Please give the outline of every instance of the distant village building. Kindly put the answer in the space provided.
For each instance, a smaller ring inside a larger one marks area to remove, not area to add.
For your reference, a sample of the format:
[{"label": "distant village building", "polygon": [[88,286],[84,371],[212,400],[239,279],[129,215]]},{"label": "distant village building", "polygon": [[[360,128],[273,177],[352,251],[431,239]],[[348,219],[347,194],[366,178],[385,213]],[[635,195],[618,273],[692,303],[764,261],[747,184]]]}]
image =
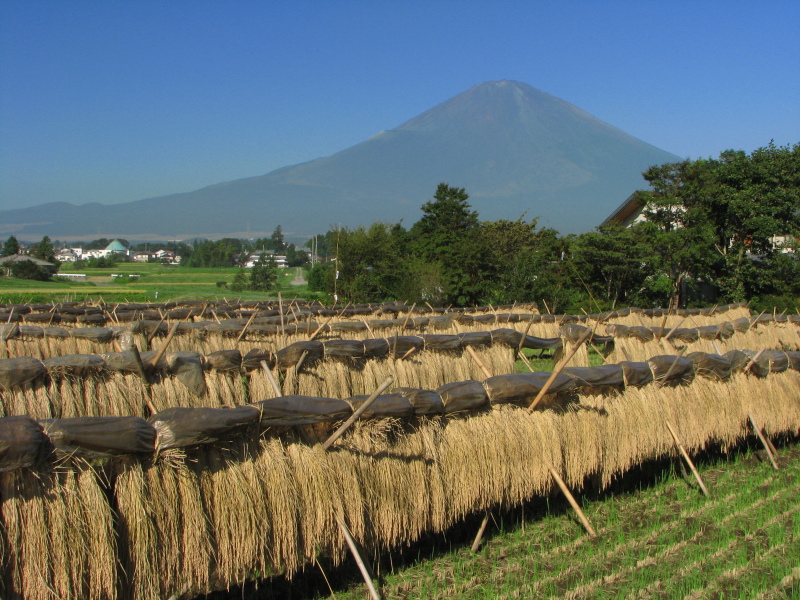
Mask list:
[{"label": "distant village building", "polygon": [[64,248],[58,252],[55,257],[59,262],[64,263],[73,263],[79,260],[80,254],[75,252],[75,250],[70,248]]},{"label": "distant village building", "polygon": [[285,255],[277,255],[271,250],[261,250],[259,251],[255,251],[249,255],[244,264],[244,268],[252,268],[258,262],[262,255],[265,256],[265,260],[269,262],[270,256],[274,262],[277,268],[288,268],[288,263]]},{"label": "distant village building", "polygon": [[52,276],[58,269],[58,266],[52,263],[24,254],[17,254],[10,256],[4,257],[0,259],[0,266],[8,273],[12,265],[18,262],[29,261],[40,267],[45,267]]}]

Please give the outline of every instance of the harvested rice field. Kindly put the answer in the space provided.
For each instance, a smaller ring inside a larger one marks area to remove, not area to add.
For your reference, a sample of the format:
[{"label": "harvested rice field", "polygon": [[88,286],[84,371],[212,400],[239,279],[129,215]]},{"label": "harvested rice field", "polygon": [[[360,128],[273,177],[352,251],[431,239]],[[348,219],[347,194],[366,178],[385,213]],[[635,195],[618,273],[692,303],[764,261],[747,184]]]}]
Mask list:
[{"label": "harvested rice field", "polygon": [[[726,453],[710,451],[697,457],[697,466],[712,495],[706,499],[677,461],[664,460],[640,465],[603,492],[588,487],[578,499],[598,535],[593,539],[586,534],[566,501],[556,493],[508,510],[494,511],[481,548],[475,553],[469,550],[482,519],[476,515],[444,533],[428,536],[410,547],[373,555],[374,567],[381,580],[383,598],[393,600],[465,598],[478,600],[522,598],[619,599],[800,599],[800,507],[797,496],[800,485],[800,440],[796,437],[778,443],[779,472],[773,469],[755,437]],[[354,564],[346,563],[337,569],[324,560],[293,580],[273,579],[208,597],[214,600],[270,600],[279,598],[306,599],[360,600],[369,596]]]}]

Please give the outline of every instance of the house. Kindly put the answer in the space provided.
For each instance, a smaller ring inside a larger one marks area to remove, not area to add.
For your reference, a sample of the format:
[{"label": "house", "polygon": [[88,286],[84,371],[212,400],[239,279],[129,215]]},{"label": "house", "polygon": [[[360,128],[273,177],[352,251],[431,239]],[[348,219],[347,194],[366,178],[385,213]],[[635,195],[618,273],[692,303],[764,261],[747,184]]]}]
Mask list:
[{"label": "house", "polygon": [[288,263],[285,255],[277,255],[271,250],[261,250],[259,251],[255,251],[251,254],[248,257],[244,264],[244,268],[251,268],[258,262],[262,255],[265,256],[265,260],[269,261],[270,256],[274,262],[277,268],[288,268]]},{"label": "house", "polygon": [[145,263],[149,261],[151,257],[151,253],[147,252],[135,252],[131,257],[133,261]]},{"label": "house", "polygon": [[59,262],[64,263],[73,263],[79,260],[80,255],[76,253],[73,249],[68,248],[64,248],[58,252],[55,257]]},{"label": "house", "polygon": [[151,256],[160,262],[167,264],[179,264],[181,261],[181,257],[174,252],[168,250],[160,249],[155,252]]}]

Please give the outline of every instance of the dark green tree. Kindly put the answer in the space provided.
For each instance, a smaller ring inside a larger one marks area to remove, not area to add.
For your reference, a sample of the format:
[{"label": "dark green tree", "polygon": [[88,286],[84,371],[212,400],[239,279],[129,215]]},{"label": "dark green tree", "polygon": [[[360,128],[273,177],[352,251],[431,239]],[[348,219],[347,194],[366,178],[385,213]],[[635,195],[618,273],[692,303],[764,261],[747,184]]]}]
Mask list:
[{"label": "dark green tree", "polygon": [[252,290],[265,292],[274,289],[277,285],[278,277],[276,264],[273,255],[269,255],[262,253],[259,258],[251,269],[250,274],[249,288]]},{"label": "dark green tree", "polygon": [[247,288],[248,284],[248,279],[243,269],[238,269],[231,284],[230,289],[235,292],[239,292],[243,291]]},{"label": "dark green tree", "polygon": [[55,252],[54,247],[49,237],[45,235],[39,243],[31,249],[31,256],[48,262],[55,263]]},{"label": "dark green tree", "polygon": [[52,271],[47,267],[38,265],[30,260],[15,261],[9,269],[11,275],[15,278],[42,281],[46,281],[50,279]]},{"label": "dark green tree", "polygon": [[281,225],[277,225],[270,238],[272,247],[276,253],[283,253],[285,249],[285,243]]},{"label": "dark green tree", "polygon": [[12,256],[18,253],[20,248],[19,243],[15,236],[11,235],[6,241],[3,245],[2,250],[2,256]]}]

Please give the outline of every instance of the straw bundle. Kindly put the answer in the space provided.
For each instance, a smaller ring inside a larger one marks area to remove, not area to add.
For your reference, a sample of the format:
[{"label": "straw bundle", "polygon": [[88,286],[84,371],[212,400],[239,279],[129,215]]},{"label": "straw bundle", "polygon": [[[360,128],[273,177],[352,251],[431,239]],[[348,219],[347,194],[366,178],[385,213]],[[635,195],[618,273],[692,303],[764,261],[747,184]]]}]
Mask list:
[{"label": "straw bundle", "polygon": [[115,597],[117,588],[116,548],[112,512],[94,471],[85,464],[75,463],[69,468],[36,473],[24,470],[0,474],[0,492],[5,539],[11,551],[3,562],[4,598],[49,599],[55,597],[67,599],[94,599]]}]

